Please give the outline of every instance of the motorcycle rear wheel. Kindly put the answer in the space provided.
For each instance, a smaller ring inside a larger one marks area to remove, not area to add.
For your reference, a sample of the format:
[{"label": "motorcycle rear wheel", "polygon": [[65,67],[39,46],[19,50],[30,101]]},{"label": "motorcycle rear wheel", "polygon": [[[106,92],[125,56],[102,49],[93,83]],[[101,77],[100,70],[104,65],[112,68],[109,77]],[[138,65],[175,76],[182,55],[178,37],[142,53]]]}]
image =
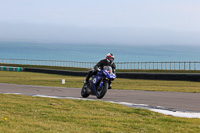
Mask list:
[{"label": "motorcycle rear wheel", "polygon": [[87,93],[87,89],[86,86],[83,86],[81,92],[81,96],[84,98],[86,98],[90,95]]},{"label": "motorcycle rear wheel", "polygon": [[108,89],[108,82],[104,82],[103,86],[102,87],[101,89],[100,86],[98,86],[96,96],[99,100],[100,99],[104,97]]}]

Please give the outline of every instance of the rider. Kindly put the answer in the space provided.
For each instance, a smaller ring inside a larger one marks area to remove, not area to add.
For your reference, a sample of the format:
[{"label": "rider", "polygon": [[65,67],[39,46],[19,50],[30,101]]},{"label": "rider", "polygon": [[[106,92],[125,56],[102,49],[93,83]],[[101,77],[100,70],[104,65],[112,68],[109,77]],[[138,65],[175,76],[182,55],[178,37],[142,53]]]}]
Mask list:
[{"label": "rider", "polygon": [[[108,53],[106,56],[106,59],[103,59],[98,62],[94,67],[94,69],[90,70],[88,73],[84,82],[84,83],[86,86],[89,82],[90,77],[92,77],[92,75],[96,75],[98,71],[101,71],[102,70],[104,66],[111,66],[113,71],[113,73],[117,74],[116,73],[115,71],[116,67],[116,66],[114,62],[114,58],[115,58],[113,54],[112,53]],[[110,81],[110,85],[108,89],[112,89],[112,86]]]}]

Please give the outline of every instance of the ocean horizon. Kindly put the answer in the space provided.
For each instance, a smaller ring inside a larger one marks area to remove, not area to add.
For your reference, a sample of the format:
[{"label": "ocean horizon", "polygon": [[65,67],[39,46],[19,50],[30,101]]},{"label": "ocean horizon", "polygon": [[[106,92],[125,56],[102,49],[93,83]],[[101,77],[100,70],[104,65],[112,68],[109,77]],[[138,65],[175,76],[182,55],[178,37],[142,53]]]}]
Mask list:
[{"label": "ocean horizon", "polygon": [[128,45],[99,45],[79,44],[73,45],[75,44],[50,44],[30,43],[8,42],[0,42],[0,58],[26,59],[41,60],[57,60],[68,61],[91,62],[97,62],[100,60],[105,58],[107,53],[112,52],[115,56],[115,62],[181,62],[185,61],[200,62],[200,46],[187,46],[173,45],[155,46],[145,45],[147,46],[139,45],[130,46]]}]

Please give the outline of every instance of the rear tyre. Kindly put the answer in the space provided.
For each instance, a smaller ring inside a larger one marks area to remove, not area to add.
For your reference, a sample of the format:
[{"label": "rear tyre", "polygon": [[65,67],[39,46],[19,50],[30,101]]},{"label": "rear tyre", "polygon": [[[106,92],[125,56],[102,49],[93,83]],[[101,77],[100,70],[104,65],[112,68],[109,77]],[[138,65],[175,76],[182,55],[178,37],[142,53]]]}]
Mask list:
[{"label": "rear tyre", "polygon": [[99,85],[97,88],[97,92],[96,97],[99,99],[103,98],[105,95],[108,89],[108,82],[104,82],[103,86],[102,87],[101,89]]},{"label": "rear tyre", "polygon": [[87,98],[89,95],[87,92],[87,86],[84,85],[81,91],[81,95],[83,98]]}]

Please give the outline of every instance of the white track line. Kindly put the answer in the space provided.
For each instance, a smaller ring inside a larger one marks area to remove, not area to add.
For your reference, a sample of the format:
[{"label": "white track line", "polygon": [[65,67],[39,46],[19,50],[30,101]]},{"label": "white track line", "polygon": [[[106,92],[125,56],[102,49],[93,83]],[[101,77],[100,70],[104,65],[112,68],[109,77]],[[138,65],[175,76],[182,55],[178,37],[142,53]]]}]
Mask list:
[{"label": "white track line", "polygon": [[[144,104],[137,104],[125,102],[121,102],[109,101],[104,101],[107,102],[118,104],[125,105],[130,107],[139,108],[147,109],[155,112],[161,113],[166,115],[170,115],[178,117],[195,118],[200,118],[200,112],[196,112],[182,111],[174,111],[168,110],[163,107],[159,106],[152,108],[148,105]],[[85,98],[68,97],[51,96],[45,95],[37,95],[39,94],[35,95],[30,94],[16,93],[2,93],[5,94],[13,94],[24,95],[28,95],[38,97],[56,98],[65,99],[69,99],[84,100],[97,101],[97,100]]]}]

